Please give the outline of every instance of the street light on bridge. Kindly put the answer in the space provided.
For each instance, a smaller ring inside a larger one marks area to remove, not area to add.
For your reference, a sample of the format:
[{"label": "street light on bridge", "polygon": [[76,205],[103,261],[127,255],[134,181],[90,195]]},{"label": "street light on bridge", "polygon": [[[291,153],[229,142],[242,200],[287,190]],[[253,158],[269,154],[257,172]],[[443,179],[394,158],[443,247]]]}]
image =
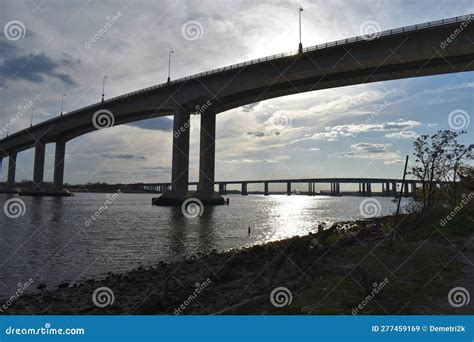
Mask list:
[{"label": "street light on bridge", "polygon": [[33,123],[33,118],[35,107],[32,107],[31,110],[31,116],[30,127],[32,127]]},{"label": "street light on bridge", "polygon": [[104,96],[105,90],[105,80],[107,79],[107,75],[105,75],[103,79],[103,86],[102,97],[102,101],[100,102],[104,103],[104,98],[105,94]]},{"label": "street light on bridge", "polygon": [[300,4],[299,11],[299,44],[298,53],[301,54],[303,53],[302,39],[301,36],[301,13],[303,10],[302,6]]},{"label": "street light on bridge", "polygon": [[64,98],[66,95],[67,94],[62,94],[61,105],[60,116],[64,115],[63,114],[63,110]]},{"label": "street light on bridge", "polygon": [[169,86],[170,82],[170,75],[171,59],[171,54],[175,53],[173,52],[175,51],[171,50],[169,52],[169,58],[168,73],[167,83]]}]

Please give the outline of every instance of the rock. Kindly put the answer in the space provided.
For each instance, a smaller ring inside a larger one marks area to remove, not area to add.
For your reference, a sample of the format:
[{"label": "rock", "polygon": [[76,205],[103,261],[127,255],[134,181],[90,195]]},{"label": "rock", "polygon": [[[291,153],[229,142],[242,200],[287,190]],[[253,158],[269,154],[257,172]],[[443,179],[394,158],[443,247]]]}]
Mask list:
[{"label": "rock", "polygon": [[38,283],[37,289],[41,290],[46,288],[46,284],[44,283],[40,283],[39,285]]}]

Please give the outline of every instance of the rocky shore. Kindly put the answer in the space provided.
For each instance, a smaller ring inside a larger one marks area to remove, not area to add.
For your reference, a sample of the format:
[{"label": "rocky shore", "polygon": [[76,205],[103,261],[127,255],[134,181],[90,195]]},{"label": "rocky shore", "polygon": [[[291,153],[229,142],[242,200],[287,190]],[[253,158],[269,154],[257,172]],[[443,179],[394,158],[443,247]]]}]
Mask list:
[{"label": "rocky shore", "polygon": [[364,221],[339,223],[319,233],[221,253],[215,252],[169,264],[161,263],[149,268],[140,267],[126,274],[110,274],[103,280],[91,279],[80,284],[61,284],[58,289],[51,291],[42,290],[40,285],[37,293],[20,296],[1,314],[159,314],[166,315],[215,314],[472,314],[472,304],[455,309],[447,303],[446,297],[450,289],[461,282],[472,290],[472,281],[466,281],[472,274],[472,225],[467,230],[469,234],[440,235],[435,231],[411,230],[408,226],[420,218],[406,216],[393,246],[389,247],[392,216]]}]

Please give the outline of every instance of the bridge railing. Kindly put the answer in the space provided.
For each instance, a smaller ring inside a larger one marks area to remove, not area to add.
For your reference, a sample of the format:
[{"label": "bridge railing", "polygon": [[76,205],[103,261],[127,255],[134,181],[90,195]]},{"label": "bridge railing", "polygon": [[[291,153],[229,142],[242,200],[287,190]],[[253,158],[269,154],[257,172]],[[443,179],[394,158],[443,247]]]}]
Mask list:
[{"label": "bridge railing", "polygon": [[[378,33],[374,33],[379,37],[386,36],[440,26],[459,22],[460,23],[474,20],[474,14],[470,14],[468,15],[458,16],[409,26],[382,31]],[[170,84],[174,84],[201,77],[214,74],[220,72],[239,68],[244,66],[256,64],[266,61],[278,59],[285,57],[297,55],[298,51],[296,50],[291,51],[264,57],[227,66],[199,73],[177,79],[170,82]],[[325,49],[331,47],[343,45],[360,41],[367,40],[367,35],[364,35],[335,41],[308,47],[303,49],[303,52],[306,52]],[[112,98],[105,102],[109,102],[141,93],[167,86],[167,83],[163,83]],[[88,107],[96,106],[94,104]]]},{"label": "bridge railing", "polygon": [[[235,64],[195,74],[171,81],[170,84],[174,84],[201,77],[218,73],[224,71],[235,69],[248,65],[252,65],[271,60],[279,59],[284,57],[293,56],[298,54],[298,50],[294,50],[288,52],[277,54]],[[465,15],[439,20],[403,27],[379,32],[374,34],[379,37],[386,36],[407,32],[456,23],[460,23],[474,20],[474,14]],[[367,40],[367,36],[365,35],[330,42],[308,47],[303,49],[303,52],[315,51],[356,42],[364,40]],[[103,103],[108,103],[142,93],[167,86],[167,83],[163,83],[135,91],[122,95],[108,99]],[[97,103],[72,111],[64,115],[70,115],[101,105],[101,103]]]}]

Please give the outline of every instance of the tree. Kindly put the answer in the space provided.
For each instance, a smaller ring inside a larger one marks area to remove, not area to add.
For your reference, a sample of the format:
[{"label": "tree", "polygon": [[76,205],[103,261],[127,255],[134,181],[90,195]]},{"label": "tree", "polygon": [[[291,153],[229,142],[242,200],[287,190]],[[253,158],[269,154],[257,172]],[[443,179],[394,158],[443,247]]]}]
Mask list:
[{"label": "tree", "polygon": [[465,131],[455,132],[448,130],[439,131],[432,135],[423,135],[417,138],[413,144],[414,148],[415,163],[411,168],[410,174],[421,180],[423,186],[423,190],[421,194],[421,199],[423,203],[423,208],[434,206],[437,192],[437,184],[448,184],[449,197],[455,202],[457,195],[456,190],[461,170],[465,165],[465,161],[473,159],[472,145],[467,147],[457,142],[458,137],[466,133]]}]

